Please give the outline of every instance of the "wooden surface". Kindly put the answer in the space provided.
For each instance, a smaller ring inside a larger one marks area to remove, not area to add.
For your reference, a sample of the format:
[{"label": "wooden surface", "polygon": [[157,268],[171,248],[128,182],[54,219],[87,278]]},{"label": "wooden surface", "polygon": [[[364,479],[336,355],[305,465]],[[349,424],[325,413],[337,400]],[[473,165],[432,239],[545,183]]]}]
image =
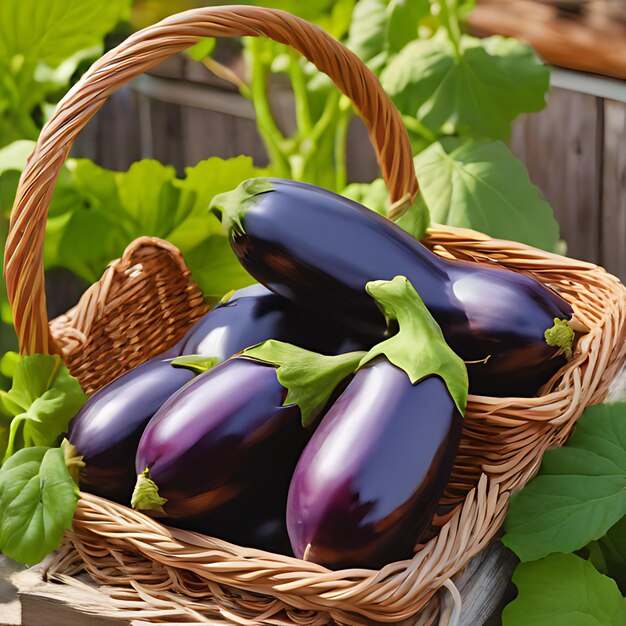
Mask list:
[{"label": "wooden surface", "polygon": [[548,0],[479,0],[477,7],[469,14],[469,24],[478,35],[499,34],[513,36],[529,42],[547,62],[564,67],[626,79],[626,3],[622,0],[601,0],[569,1],[570,11],[559,11],[555,5],[567,6],[567,0],[554,1],[550,7]]},{"label": "wooden surface", "polygon": [[561,236],[567,243],[570,255],[587,260],[600,260],[601,192],[601,111],[595,96],[554,88],[550,92],[546,109],[540,113],[523,116],[515,126],[510,144],[513,151],[527,165],[531,179],[541,188],[544,196],[554,209],[557,220],[561,226]]}]

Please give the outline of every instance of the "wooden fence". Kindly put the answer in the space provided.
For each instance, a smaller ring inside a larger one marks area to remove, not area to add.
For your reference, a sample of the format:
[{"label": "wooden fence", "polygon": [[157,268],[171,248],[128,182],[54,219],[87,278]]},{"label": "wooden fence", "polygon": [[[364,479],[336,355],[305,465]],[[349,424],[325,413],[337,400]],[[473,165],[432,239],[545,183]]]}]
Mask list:
[{"label": "wooden fence", "polygon": [[[515,124],[510,146],[528,166],[531,178],[554,209],[570,256],[598,262],[626,281],[626,83],[555,70],[547,107],[542,112],[522,117]],[[226,157],[248,154],[260,165],[266,163],[265,151],[256,130],[252,105],[226,84],[209,74],[202,66],[178,57],[160,66],[154,74],[141,76],[116,93],[78,138],[73,155],[88,157],[108,168],[125,169],[135,160],[152,156],[179,169],[212,155]],[[367,181],[378,175],[375,159],[360,121],[354,120],[349,137],[349,178],[354,181]],[[274,98],[281,122],[289,129],[294,123],[288,95]]]}]

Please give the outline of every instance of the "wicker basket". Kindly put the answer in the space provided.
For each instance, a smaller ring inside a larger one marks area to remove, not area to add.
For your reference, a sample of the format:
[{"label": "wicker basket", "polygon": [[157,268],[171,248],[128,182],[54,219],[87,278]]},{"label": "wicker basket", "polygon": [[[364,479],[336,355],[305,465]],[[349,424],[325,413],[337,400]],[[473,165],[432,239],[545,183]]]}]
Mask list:
[{"label": "wicker basket", "polygon": [[[302,625],[395,623],[426,624],[435,622],[440,608],[436,593],[496,534],[505,515],[510,492],[523,486],[537,469],[545,449],[563,444],[584,407],[602,400],[625,355],[625,289],[618,280],[599,267],[505,241],[494,240],[473,231],[441,227],[430,231],[424,242],[437,253],[452,258],[489,261],[531,275],[555,289],[573,305],[576,320],[590,331],[579,338],[574,356],[536,398],[495,398],[470,396],[461,447],[441,508],[449,512],[433,520],[432,539],[417,547],[413,559],[389,564],[379,571],[360,569],[333,572],[313,563],[232,545],[217,539],[168,528],[128,508],[84,493],[64,545],[55,555],[50,572],[61,578],[86,569],[98,583],[105,584],[113,606],[125,608],[129,616],[157,621],[205,621],[215,615],[239,624],[297,624]],[[5,256],[7,287],[22,351],[26,353],[59,351],[89,391],[168,346],[205,310],[198,289],[192,283],[177,251],[163,241],[142,239],[134,243],[70,313],[47,326],[42,251],[47,208],[58,172],[76,136],[112,92],[136,75],[207,36],[265,36],[292,46],[325,72],[352,101],[365,122],[393,202],[415,197],[418,191],[408,139],[399,116],[373,74],[350,51],[321,30],[284,12],[244,6],[199,9],[176,15],[138,33],[100,59],[62,101],[40,137],[20,181]]]}]

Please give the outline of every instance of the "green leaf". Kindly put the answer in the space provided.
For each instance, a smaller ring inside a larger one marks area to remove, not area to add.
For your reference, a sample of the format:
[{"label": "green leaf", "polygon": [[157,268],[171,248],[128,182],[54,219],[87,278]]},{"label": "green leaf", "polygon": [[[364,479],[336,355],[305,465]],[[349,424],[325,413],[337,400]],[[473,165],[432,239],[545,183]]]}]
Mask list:
[{"label": "green leaf", "polygon": [[122,19],[129,15],[130,0],[46,0],[44,11],[40,0],[2,0],[0,7],[0,60],[16,63],[15,58],[35,59],[52,67],[56,67],[67,58],[79,51],[100,43],[105,35]]},{"label": "green leaf", "polygon": [[400,50],[412,40],[417,37],[418,25],[420,19],[429,14],[430,8],[428,0],[360,0],[356,5],[352,17],[347,44],[354,52],[376,72],[380,72],[387,63],[391,55]]},{"label": "green leaf", "polygon": [[17,352],[9,351],[0,356],[0,374],[8,378],[13,378],[15,374],[20,358],[19,354]]},{"label": "green leaf", "polygon": [[0,174],[10,171],[17,171],[21,172],[25,167],[27,159],[33,151],[35,146],[35,142],[27,140],[18,140],[0,149]]},{"label": "green leaf", "polygon": [[442,30],[430,39],[412,41],[391,60],[381,76],[381,82],[402,113],[416,117],[435,134],[468,134],[506,140],[510,137],[512,121],[521,113],[541,110],[545,105],[545,95],[549,87],[549,70],[538,59],[530,47],[516,40],[497,36],[482,40],[467,36],[462,36],[458,57],[451,41]]},{"label": "green leaf", "polygon": [[171,361],[171,365],[175,367],[180,367],[187,368],[198,374],[204,373],[219,363],[219,358],[215,357],[200,355],[184,355],[178,357]]},{"label": "green leaf", "polygon": [[207,57],[209,57],[214,49],[216,44],[216,39],[211,37],[205,38],[184,52],[196,61],[201,61]]},{"label": "green leaf", "polygon": [[[386,217],[389,209],[389,193],[383,180],[379,178],[370,183],[354,183],[345,188],[341,194]],[[430,214],[421,192],[402,216],[395,220],[396,224],[417,239],[421,239],[425,234],[430,224]]]},{"label": "green leaf", "polygon": [[509,513],[505,522],[506,535],[501,540],[524,561],[534,560],[554,552],[572,552],[601,537],[626,514],[626,402],[621,404],[593,406],[586,409],[567,445],[561,449],[548,450],[544,455],[539,474],[519,493],[512,497]]},{"label": "green leaf", "polygon": [[440,328],[407,278],[402,276],[396,276],[392,281],[372,281],[366,284],[367,293],[373,297],[389,324],[395,320],[400,328],[395,335],[373,347],[362,359],[360,366],[383,354],[392,363],[406,372],[413,384],[429,376],[436,375],[443,379],[460,413],[464,414],[467,399],[468,387],[467,369],[462,359],[455,354],[445,341]]},{"label": "green leaf", "polygon": [[261,362],[277,366],[277,377],[280,384],[288,390],[284,405],[295,404],[299,406],[303,425],[306,426],[312,423],[324,407],[335,389],[340,382],[355,371],[364,352],[353,352],[335,356],[326,356],[275,340],[268,341],[244,350],[243,355]]},{"label": "green leaf", "polygon": [[622,597],[614,581],[598,573],[590,563],[574,555],[551,555],[537,562],[519,564],[513,575],[513,581],[518,589],[518,596],[514,601],[505,607],[502,617],[503,626],[623,626],[626,622],[626,599]]},{"label": "green leaf", "polygon": [[2,392],[2,402],[6,410],[13,414],[6,449],[0,450],[5,462],[15,452],[18,447],[51,446],[66,429],[69,422],[87,399],[77,380],[71,376],[59,356],[42,355],[23,356],[15,368],[12,387],[8,393]]},{"label": "green leaf", "polygon": [[525,166],[515,158],[505,144],[488,140],[463,140],[453,139],[432,145],[414,159],[415,167],[422,194],[430,212],[433,222],[478,230],[494,237],[517,241],[546,250],[553,250],[558,239],[558,225],[549,204],[541,198],[539,191],[531,182]]},{"label": "green leaf", "polygon": [[213,196],[231,189],[243,180],[263,172],[255,167],[249,156],[225,160],[213,157],[185,170],[185,178],[177,179],[173,168],[152,160],[135,162],[127,172],[114,172],[100,167],[85,158],[68,162],[67,174],[70,180],[54,197],[54,212],[48,221],[44,251],[46,267],[65,266],[89,282],[97,280],[109,262],[119,257],[130,242],[142,235],[159,237],[170,241],[178,247],[206,295],[221,295],[227,290],[250,284],[254,281],[239,264],[230,247],[217,218],[207,209]]},{"label": "green leaf", "polygon": [[607,570],[608,575],[615,579],[620,587],[622,593],[626,593],[626,515],[618,523],[609,530],[605,536],[599,539],[597,543],[603,555]]},{"label": "green leaf", "polygon": [[67,469],[63,451],[59,448],[36,447],[21,450],[8,460],[0,470],[0,552],[24,564],[34,565],[59,546],[65,529],[69,529],[79,496],[79,492]]}]

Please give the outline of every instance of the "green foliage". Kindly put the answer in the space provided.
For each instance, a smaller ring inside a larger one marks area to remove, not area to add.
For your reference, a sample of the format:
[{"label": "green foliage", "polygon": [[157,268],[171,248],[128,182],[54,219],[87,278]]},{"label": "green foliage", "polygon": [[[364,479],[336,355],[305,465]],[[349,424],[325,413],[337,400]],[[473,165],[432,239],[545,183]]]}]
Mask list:
[{"label": "green foliage", "polygon": [[389,64],[381,76],[382,84],[402,113],[418,118],[420,122],[436,135],[449,134],[469,135],[507,140],[510,135],[512,121],[521,113],[541,110],[545,105],[545,97],[549,84],[549,71],[536,57],[529,47],[515,40],[497,36],[482,40],[467,36],[462,37],[457,50],[444,31],[439,31],[433,38],[410,42]]},{"label": "green foliage", "polygon": [[[414,206],[396,223],[414,236],[420,239],[428,222],[423,219],[429,214],[433,222],[478,230],[494,237],[518,241],[550,251],[556,249],[558,238],[558,226],[551,208],[530,180],[526,168],[511,152],[506,145],[498,141],[450,138],[433,144],[414,158],[416,172],[420,185],[420,193]],[[389,196],[383,181],[379,178],[370,184],[354,184],[347,187],[342,194],[384,215],[389,207]]]},{"label": "green foliage", "polygon": [[101,51],[103,37],[123,18],[128,15],[130,0],[46,0],[44,4],[39,0],[2,0],[0,6],[0,148],[14,140],[24,138],[34,139],[38,132],[38,126],[32,115],[41,114],[42,105],[50,99],[55,102],[58,91],[65,87],[81,61],[90,57],[96,57]]},{"label": "green foliage", "polygon": [[[114,172],[100,167],[88,160],[80,159],[68,162],[67,169],[72,183],[56,194],[46,232],[45,259],[47,267],[65,266],[90,282],[96,281],[108,263],[121,255],[125,247],[137,237],[144,235],[166,238],[179,247],[206,296],[221,296],[225,291],[251,284],[252,280],[239,264],[233,254],[218,220],[207,211],[212,197],[237,185],[241,180],[262,174],[262,170],[255,168],[250,158],[244,156],[226,160],[211,158],[185,170],[185,178],[178,180],[174,169],[151,159],[134,163],[127,172]],[[64,194],[69,194],[71,201],[64,201]]]},{"label": "green foliage", "polygon": [[502,619],[503,626],[621,626],[626,623],[626,598],[623,597],[614,581],[602,575],[588,562],[574,555],[556,554],[535,562],[524,563],[517,567],[512,579],[518,589],[518,597],[504,609]]},{"label": "green foliage", "polygon": [[0,552],[24,564],[34,565],[59,546],[64,530],[69,529],[79,496],[78,488],[72,479],[67,468],[63,450],[59,448],[34,447],[21,450],[11,457],[0,469]]},{"label": "green foliage", "polygon": [[502,541],[524,561],[539,559],[553,552],[570,552],[580,549],[593,540],[599,539],[626,515],[626,402],[621,404],[593,406],[586,409],[566,447],[547,451],[543,459],[540,473],[518,494],[513,497],[505,526],[507,532]]},{"label": "green foliage", "polygon": [[539,191],[530,181],[526,168],[510,151],[506,145],[498,141],[453,139],[434,144],[414,158],[416,173],[433,222],[469,228],[484,232],[494,237],[518,241],[547,250],[553,250],[558,238],[558,225],[547,202],[541,198]]},{"label": "green foliage", "polygon": [[14,366],[12,387],[9,392],[0,391],[0,455],[5,461],[20,448],[36,446],[51,446],[66,429],[69,422],[84,403],[86,398],[77,380],[69,372],[58,356],[42,355],[23,356]]}]

